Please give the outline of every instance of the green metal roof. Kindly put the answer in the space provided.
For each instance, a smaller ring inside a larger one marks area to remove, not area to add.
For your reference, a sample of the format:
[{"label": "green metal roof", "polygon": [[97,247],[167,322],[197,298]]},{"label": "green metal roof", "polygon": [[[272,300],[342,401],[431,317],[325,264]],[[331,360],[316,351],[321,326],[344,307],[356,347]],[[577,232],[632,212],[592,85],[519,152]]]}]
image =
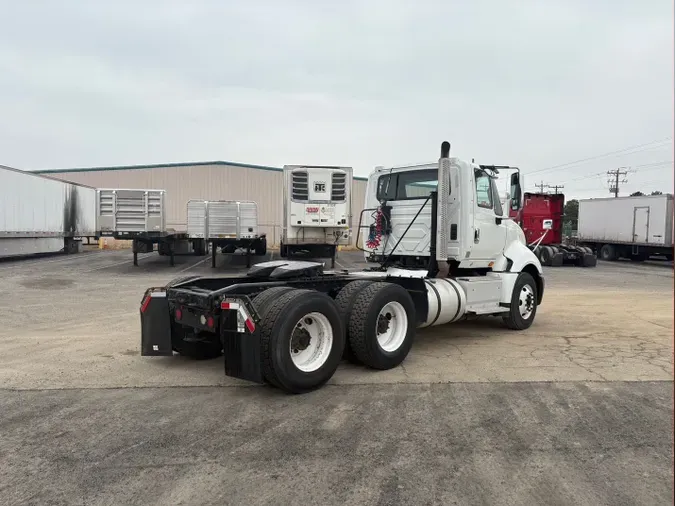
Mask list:
[{"label": "green metal roof", "polygon": [[[29,171],[35,174],[42,174],[76,172],[89,172],[110,171],[133,170],[139,170],[168,167],[186,167],[216,165],[237,167],[271,171],[282,171],[283,168],[226,161],[207,161],[205,162],[191,162],[171,163],[140,165],[121,166],[99,167],[71,168],[67,169],[44,169]],[[354,177],[355,180],[368,180],[364,177]]]}]

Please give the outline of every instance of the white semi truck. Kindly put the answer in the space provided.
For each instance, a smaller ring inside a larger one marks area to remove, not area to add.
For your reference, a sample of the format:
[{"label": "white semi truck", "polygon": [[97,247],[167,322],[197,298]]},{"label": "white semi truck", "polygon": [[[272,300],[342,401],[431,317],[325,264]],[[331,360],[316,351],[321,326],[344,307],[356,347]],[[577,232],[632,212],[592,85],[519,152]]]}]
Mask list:
[{"label": "white semi truck", "polygon": [[283,171],[284,179],[282,236],[279,255],[283,258],[291,257],[298,253],[303,253],[314,258],[328,257],[333,268],[337,246],[348,244],[350,239],[351,219],[351,202],[353,174],[352,167],[294,165],[285,165]]},{"label": "white semi truck", "polygon": [[444,141],[438,164],[377,170],[369,177],[365,212],[374,228],[367,254],[378,263],[360,271],[325,271],[322,263],[281,260],[256,264],[245,276],[226,278],[193,276],[175,279],[165,286],[147,289],[140,303],[142,356],[182,354],[202,358],[224,355],[225,371],[228,376],[272,385],[292,393],[307,392],[328,382],[343,357],[381,371],[401,365],[412,347],[417,329],[449,323],[480,315],[500,316],[508,328],[522,331],[532,325],[545,288],[541,264],[526,244],[521,227],[503,215],[495,185],[495,170],[449,157],[450,145]]}]

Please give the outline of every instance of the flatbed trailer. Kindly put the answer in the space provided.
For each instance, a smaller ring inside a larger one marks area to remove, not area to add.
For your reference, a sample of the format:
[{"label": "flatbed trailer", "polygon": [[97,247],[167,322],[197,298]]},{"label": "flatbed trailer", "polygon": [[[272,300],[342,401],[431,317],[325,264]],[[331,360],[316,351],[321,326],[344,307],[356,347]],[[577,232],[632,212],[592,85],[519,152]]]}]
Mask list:
[{"label": "flatbed trailer", "polygon": [[233,254],[238,249],[244,249],[246,253],[247,268],[251,266],[252,255],[263,256],[267,254],[267,243],[266,234],[259,234],[257,203],[252,201],[208,200],[198,200],[194,199],[187,202],[188,233],[191,240],[205,244],[204,248],[211,251],[212,268],[216,267],[217,251],[220,247],[222,254]]},{"label": "flatbed trailer", "polygon": [[[417,329],[455,322],[479,316],[500,317],[508,329],[524,330],[532,326],[545,286],[541,264],[527,246],[521,229],[503,213],[495,188],[495,170],[449,157],[450,144],[443,142],[438,166],[378,169],[369,176],[365,207],[392,208],[388,214],[390,222],[377,233],[393,235],[391,240],[372,241],[365,254],[381,260],[378,265],[359,271],[324,271],[323,263],[280,260],[254,265],[245,276],[230,277],[189,276],[175,279],[166,285],[147,289],[140,302],[141,336],[141,356],[179,354],[202,359],[224,356],[225,375],[259,383],[266,383],[291,393],[302,393],[318,388],[331,378],[343,357],[379,371],[394,368],[404,361],[412,347]],[[430,241],[420,242],[424,230]],[[423,190],[427,182],[437,182]]]}]

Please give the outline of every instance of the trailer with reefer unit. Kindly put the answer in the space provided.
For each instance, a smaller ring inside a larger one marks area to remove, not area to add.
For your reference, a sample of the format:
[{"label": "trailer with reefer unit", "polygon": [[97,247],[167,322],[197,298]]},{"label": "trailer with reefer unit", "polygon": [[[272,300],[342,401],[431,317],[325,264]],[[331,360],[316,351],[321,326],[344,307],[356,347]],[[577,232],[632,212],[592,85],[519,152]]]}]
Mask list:
[{"label": "trailer with reefer unit", "polygon": [[587,199],[579,200],[579,207],[577,239],[579,243],[596,251],[600,259],[609,261],[624,258],[636,261],[643,261],[653,255],[665,256],[669,261],[673,259],[674,220],[673,195],[668,194],[609,198]]},{"label": "trailer with reefer unit", "polygon": [[338,246],[348,244],[351,236],[351,207],[353,172],[352,167],[296,165],[286,165],[283,169],[284,184],[283,189],[283,221],[280,254],[282,258],[290,257],[302,253],[315,258],[326,257],[331,258],[331,267],[334,267],[335,257]]},{"label": "trailer with reefer unit", "polygon": [[595,267],[598,261],[590,247],[577,244],[568,244],[563,241],[563,226],[565,195],[558,193],[554,194],[544,193],[531,193],[527,192],[523,194],[522,204],[518,209],[511,208],[510,212],[511,216],[522,228],[528,245],[538,257],[542,265],[551,266],[574,265],[584,267]]},{"label": "trailer with reefer unit", "polygon": [[247,267],[250,267],[251,255],[264,256],[267,252],[266,234],[259,234],[257,203],[252,201],[206,200],[190,200],[187,205],[188,227],[188,235],[202,251],[206,251],[208,245],[211,251],[212,259],[212,267],[216,267],[216,256],[218,247],[223,253],[232,254],[238,249],[246,250]]},{"label": "trailer with reefer unit", "polygon": [[330,379],[344,355],[373,369],[390,369],[402,363],[411,348],[417,329],[484,315],[500,316],[508,328],[522,331],[532,325],[545,288],[541,265],[535,255],[527,248],[522,230],[502,212],[494,181],[496,173],[489,168],[449,157],[450,145],[444,141],[438,165],[377,170],[368,179],[364,227],[375,226],[381,236],[379,245],[372,244],[366,254],[377,258],[378,264],[360,271],[324,271],[323,263],[281,260],[257,264],[244,276],[226,278],[194,276],[175,279],[165,286],[147,289],[140,303],[142,356],[181,354],[204,358],[223,355],[226,375],[272,385],[294,394],[315,389]]},{"label": "trailer with reefer unit", "polygon": [[132,241],[133,263],[138,266],[138,253],[151,253],[156,243],[159,256],[170,256],[170,265],[174,265],[174,254],[188,254],[191,247],[194,254],[205,254],[200,248],[200,242],[189,239],[187,231],[167,227],[166,218],[166,191],[157,189],[97,189],[96,194],[96,209],[97,229],[101,237],[111,237],[115,239]]},{"label": "trailer with reefer unit", "polygon": [[92,187],[60,180],[0,165],[0,257],[7,257],[57,252],[76,253],[83,237],[96,237],[96,190]]}]

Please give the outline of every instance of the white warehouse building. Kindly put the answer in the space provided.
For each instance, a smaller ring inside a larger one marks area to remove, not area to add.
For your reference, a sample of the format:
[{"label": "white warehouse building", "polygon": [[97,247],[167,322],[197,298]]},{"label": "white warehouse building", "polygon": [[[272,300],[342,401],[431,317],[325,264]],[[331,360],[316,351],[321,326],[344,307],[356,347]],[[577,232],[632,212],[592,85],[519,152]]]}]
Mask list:
[{"label": "white warehouse building", "polygon": [[[216,200],[252,200],[258,203],[260,232],[267,234],[269,245],[278,245],[282,226],[282,211],[283,175],[281,168],[222,161],[200,162],[70,169],[38,170],[33,172],[56,178],[99,188],[152,189],[166,190],[167,227],[179,230],[187,230],[187,201],[193,199]],[[366,178],[354,177],[352,196],[352,246],[356,237],[357,229],[365,198]]]}]

